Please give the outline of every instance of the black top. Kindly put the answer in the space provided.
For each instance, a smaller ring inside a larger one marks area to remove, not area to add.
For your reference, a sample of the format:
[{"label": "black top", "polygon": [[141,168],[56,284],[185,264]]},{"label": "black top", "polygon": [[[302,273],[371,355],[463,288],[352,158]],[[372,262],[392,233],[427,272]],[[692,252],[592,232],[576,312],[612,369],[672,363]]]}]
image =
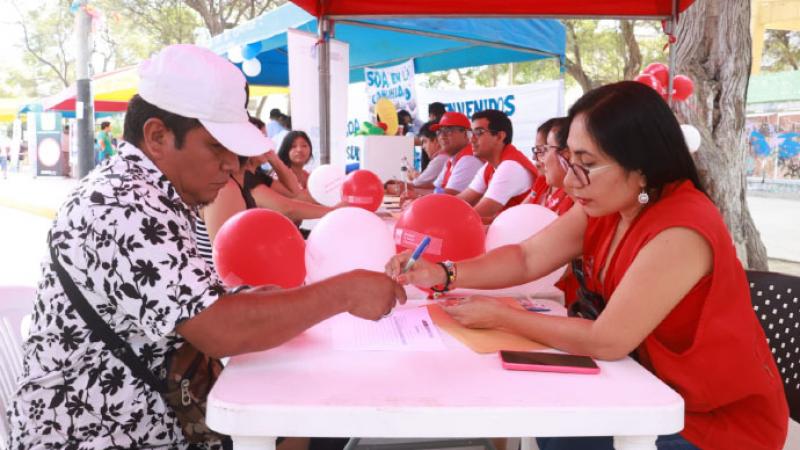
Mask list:
[{"label": "black top", "polygon": [[244,183],[242,186],[232,175],[231,177],[236,184],[239,188],[243,198],[245,202],[246,209],[252,209],[257,207],[256,203],[250,191],[255,186],[248,182],[248,175],[250,175],[250,171],[246,171],[244,177]]}]

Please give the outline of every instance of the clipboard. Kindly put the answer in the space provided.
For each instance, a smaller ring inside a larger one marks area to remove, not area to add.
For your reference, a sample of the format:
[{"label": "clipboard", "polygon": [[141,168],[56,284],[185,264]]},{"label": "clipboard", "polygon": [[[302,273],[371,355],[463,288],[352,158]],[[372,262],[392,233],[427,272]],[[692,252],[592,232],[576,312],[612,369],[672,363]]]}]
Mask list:
[{"label": "clipboard", "polygon": [[[549,347],[519,335],[496,329],[471,329],[460,324],[447,313],[437,304],[431,304],[427,306],[430,317],[440,330],[444,331],[469,348],[479,354],[495,353],[500,350],[531,351],[549,349]],[[515,298],[507,297],[499,299],[516,309],[525,310]]]}]

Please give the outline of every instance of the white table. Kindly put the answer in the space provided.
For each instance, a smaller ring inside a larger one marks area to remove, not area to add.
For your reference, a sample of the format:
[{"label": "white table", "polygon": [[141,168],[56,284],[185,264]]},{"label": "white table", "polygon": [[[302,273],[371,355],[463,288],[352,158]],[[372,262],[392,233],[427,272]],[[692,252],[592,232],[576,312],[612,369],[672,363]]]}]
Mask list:
[{"label": "white table", "polygon": [[630,358],[615,362],[598,362],[601,368],[600,375],[559,374],[538,372],[516,372],[502,369],[497,355],[478,355],[446,335],[447,350],[428,352],[351,352],[334,350],[331,344],[330,324],[323,322],[282,346],[267,351],[234,357],[223,372],[209,396],[207,422],[212,429],[233,436],[235,450],[275,449],[275,436],[412,438],[566,436],[615,436],[615,448],[622,450],[655,449],[656,435],[676,433],[683,428],[683,398]]}]

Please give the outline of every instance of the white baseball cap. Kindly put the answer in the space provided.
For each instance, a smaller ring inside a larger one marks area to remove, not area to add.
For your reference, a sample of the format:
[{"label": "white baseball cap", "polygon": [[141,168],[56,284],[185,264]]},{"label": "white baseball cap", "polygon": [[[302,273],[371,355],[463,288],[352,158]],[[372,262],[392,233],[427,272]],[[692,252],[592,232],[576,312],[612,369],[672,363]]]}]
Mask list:
[{"label": "white baseball cap", "polygon": [[169,45],[140,64],[138,93],[146,101],[164,110],[181,116],[198,119],[208,132],[231,152],[241,156],[257,156],[274,149],[274,145],[260,130],[250,123],[246,107],[245,78],[239,69],[227,60],[207,49],[188,44]]}]

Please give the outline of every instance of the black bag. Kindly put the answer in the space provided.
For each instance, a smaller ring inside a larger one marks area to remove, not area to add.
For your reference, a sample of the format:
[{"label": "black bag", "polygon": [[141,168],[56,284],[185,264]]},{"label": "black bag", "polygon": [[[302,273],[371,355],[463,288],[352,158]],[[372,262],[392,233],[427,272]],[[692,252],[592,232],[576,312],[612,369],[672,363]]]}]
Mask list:
[{"label": "black bag", "polygon": [[209,357],[187,342],[166,358],[166,381],[156,377],[138,357],[129,345],[115,333],[90,305],[56,258],[55,249],[51,246],[51,255],[52,263],[66,295],[76,310],[92,331],[93,335],[103,341],[107,349],[130,369],[133,375],[146,383],[154,390],[160,393],[176,415],[186,440],[191,443],[199,443],[217,440],[221,441],[224,448],[232,448],[230,437],[218,433],[208,428],[205,422],[206,404],[208,394],[223,368],[221,361]]}]

